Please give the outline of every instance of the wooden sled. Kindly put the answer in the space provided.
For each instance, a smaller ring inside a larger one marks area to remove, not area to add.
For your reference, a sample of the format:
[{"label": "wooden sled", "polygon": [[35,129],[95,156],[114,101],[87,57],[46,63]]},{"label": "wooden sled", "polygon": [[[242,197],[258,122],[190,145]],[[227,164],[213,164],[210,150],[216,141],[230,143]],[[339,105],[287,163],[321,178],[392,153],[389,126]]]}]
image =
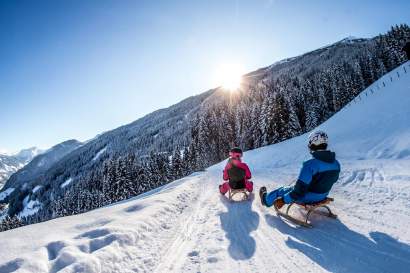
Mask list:
[{"label": "wooden sled", "polygon": [[245,189],[230,189],[228,192],[228,199],[231,201],[237,201],[232,198],[236,195],[239,194],[243,195],[242,196],[242,199],[238,200],[239,201],[243,201],[248,200],[249,196],[249,194],[247,190]]},{"label": "wooden sled", "polygon": [[[276,211],[279,216],[284,218],[295,224],[299,225],[304,227],[311,228],[313,227],[309,220],[310,215],[314,212],[318,214],[323,215],[330,218],[336,219],[337,215],[332,213],[332,212],[328,206],[328,204],[329,204],[334,201],[334,199],[329,197],[324,200],[317,203],[304,204],[295,202],[288,205],[286,209],[286,213],[285,213],[281,211],[275,206],[274,206]],[[289,215],[290,208],[294,205],[298,206],[306,210],[307,212],[306,216],[304,220],[300,220],[293,217]],[[320,208],[324,208],[328,211],[327,212],[323,212]]]}]

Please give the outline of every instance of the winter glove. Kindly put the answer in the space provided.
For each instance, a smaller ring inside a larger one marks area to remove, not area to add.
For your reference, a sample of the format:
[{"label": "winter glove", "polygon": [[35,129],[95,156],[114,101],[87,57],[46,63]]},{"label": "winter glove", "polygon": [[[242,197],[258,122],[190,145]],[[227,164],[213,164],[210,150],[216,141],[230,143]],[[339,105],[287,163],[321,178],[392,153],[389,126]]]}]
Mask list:
[{"label": "winter glove", "polygon": [[281,209],[285,204],[283,198],[279,198],[274,201],[274,205],[277,209]]}]

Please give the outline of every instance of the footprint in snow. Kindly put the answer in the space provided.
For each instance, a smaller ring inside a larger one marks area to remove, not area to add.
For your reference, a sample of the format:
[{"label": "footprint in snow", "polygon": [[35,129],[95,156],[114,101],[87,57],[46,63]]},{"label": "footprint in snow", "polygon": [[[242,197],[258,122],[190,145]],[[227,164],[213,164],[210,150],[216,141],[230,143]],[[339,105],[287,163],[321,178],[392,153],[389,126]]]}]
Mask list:
[{"label": "footprint in snow", "polygon": [[18,270],[20,268],[24,261],[23,259],[18,258],[16,259],[11,261],[5,264],[1,265],[0,266],[0,272],[14,272]]},{"label": "footprint in snow", "polygon": [[76,237],[76,239],[86,238],[90,239],[94,239],[97,238],[102,237],[109,234],[111,232],[107,229],[96,229],[84,233]]},{"label": "footprint in snow", "polygon": [[195,257],[199,256],[199,251],[193,251],[187,254],[189,255],[186,256],[191,257]]},{"label": "footprint in snow", "polygon": [[[46,246],[48,254],[48,258],[50,261],[56,259],[56,258],[61,250],[62,249],[67,245],[64,242],[60,241],[56,241],[50,243]],[[0,272],[2,272],[1,270]]]},{"label": "footprint in snow", "polygon": [[218,259],[215,257],[209,257],[207,260],[208,263],[214,263],[218,262]]}]

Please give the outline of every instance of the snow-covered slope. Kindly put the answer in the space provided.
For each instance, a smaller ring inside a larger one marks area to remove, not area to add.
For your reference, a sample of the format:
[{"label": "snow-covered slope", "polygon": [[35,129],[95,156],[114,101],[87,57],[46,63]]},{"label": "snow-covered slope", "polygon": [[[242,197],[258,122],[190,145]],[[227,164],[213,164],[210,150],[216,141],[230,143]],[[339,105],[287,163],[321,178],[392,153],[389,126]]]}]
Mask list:
[{"label": "snow-covered slope", "polygon": [[[204,172],[195,174],[133,199],[83,214],[54,220],[0,233],[0,272],[407,272],[410,267],[410,232],[408,228],[410,221],[410,158],[408,152],[410,148],[410,63],[407,62],[366,90],[356,102],[348,106],[320,127],[330,134],[331,149],[336,151],[342,164],[343,172],[332,193],[336,200],[332,207],[340,219],[334,220],[316,216],[312,218],[315,228],[311,229],[296,227],[279,219],[272,209],[263,208],[256,197],[242,203],[230,203],[217,192],[223,162],[210,168]],[[306,134],[282,143],[247,152],[244,157],[253,171],[256,190],[263,184],[271,188],[293,182],[303,159],[308,157],[306,145]],[[403,73],[405,65],[408,73]]]},{"label": "snow-covered slope", "polygon": [[24,149],[16,154],[0,154],[0,190],[4,184],[11,175],[24,166],[29,162],[37,155],[42,152],[37,147],[31,147],[33,148]]},{"label": "snow-covered slope", "polygon": [[[74,150],[82,145],[82,143],[75,140],[69,140],[56,145],[36,156],[27,164],[11,175],[0,192],[0,219],[6,216],[7,214],[12,215],[16,214],[20,217],[26,217],[37,213],[44,204],[38,200],[38,194],[45,189],[43,182],[43,175],[52,165]],[[22,152],[20,156],[24,156],[24,152]],[[20,208],[17,212],[16,208]]]},{"label": "snow-covered slope", "polygon": [[[54,146],[35,157],[26,165],[20,169],[9,178],[1,190],[0,197],[0,202],[3,202],[6,197],[17,199],[21,197],[25,198],[30,190],[34,193],[34,188],[37,191],[43,186],[41,176],[54,164],[60,160],[65,156],[82,145],[82,143],[76,140],[68,140]],[[20,189],[17,191],[14,189]],[[31,200],[28,199],[27,202]]]}]

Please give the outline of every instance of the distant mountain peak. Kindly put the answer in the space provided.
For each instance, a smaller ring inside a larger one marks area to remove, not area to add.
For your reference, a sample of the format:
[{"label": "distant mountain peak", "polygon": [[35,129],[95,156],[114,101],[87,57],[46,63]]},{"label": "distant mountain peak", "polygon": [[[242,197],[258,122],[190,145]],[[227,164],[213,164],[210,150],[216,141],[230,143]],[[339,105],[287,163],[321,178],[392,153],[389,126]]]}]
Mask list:
[{"label": "distant mountain peak", "polygon": [[4,153],[0,154],[0,189],[10,176],[28,163],[35,157],[44,152],[36,147],[32,147],[30,148],[24,149],[16,153]]},{"label": "distant mountain peak", "polygon": [[74,139],[71,139],[58,144],[52,147],[45,151],[42,151],[35,147],[23,150],[19,153],[17,157],[32,156],[29,161],[15,170],[8,180],[5,187],[12,185],[15,189],[19,185],[21,185],[25,183],[36,179],[49,169],[53,164],[72,151],[84,144]]},{"label": "distant mountain peak", "polygon": [[43,151],[36,147],[29,147],[31,148],[23,149],[14,156],[16,156],[23,159],[25,158],[29,158],[31,159],[38,155],[39,154],[43,152]]},{"label": "distant mountain peak", "polygon": [[359,39],[358,37],[354,36],[347,36],[347,37],[341,40],[342,41],[351,41]]}]

